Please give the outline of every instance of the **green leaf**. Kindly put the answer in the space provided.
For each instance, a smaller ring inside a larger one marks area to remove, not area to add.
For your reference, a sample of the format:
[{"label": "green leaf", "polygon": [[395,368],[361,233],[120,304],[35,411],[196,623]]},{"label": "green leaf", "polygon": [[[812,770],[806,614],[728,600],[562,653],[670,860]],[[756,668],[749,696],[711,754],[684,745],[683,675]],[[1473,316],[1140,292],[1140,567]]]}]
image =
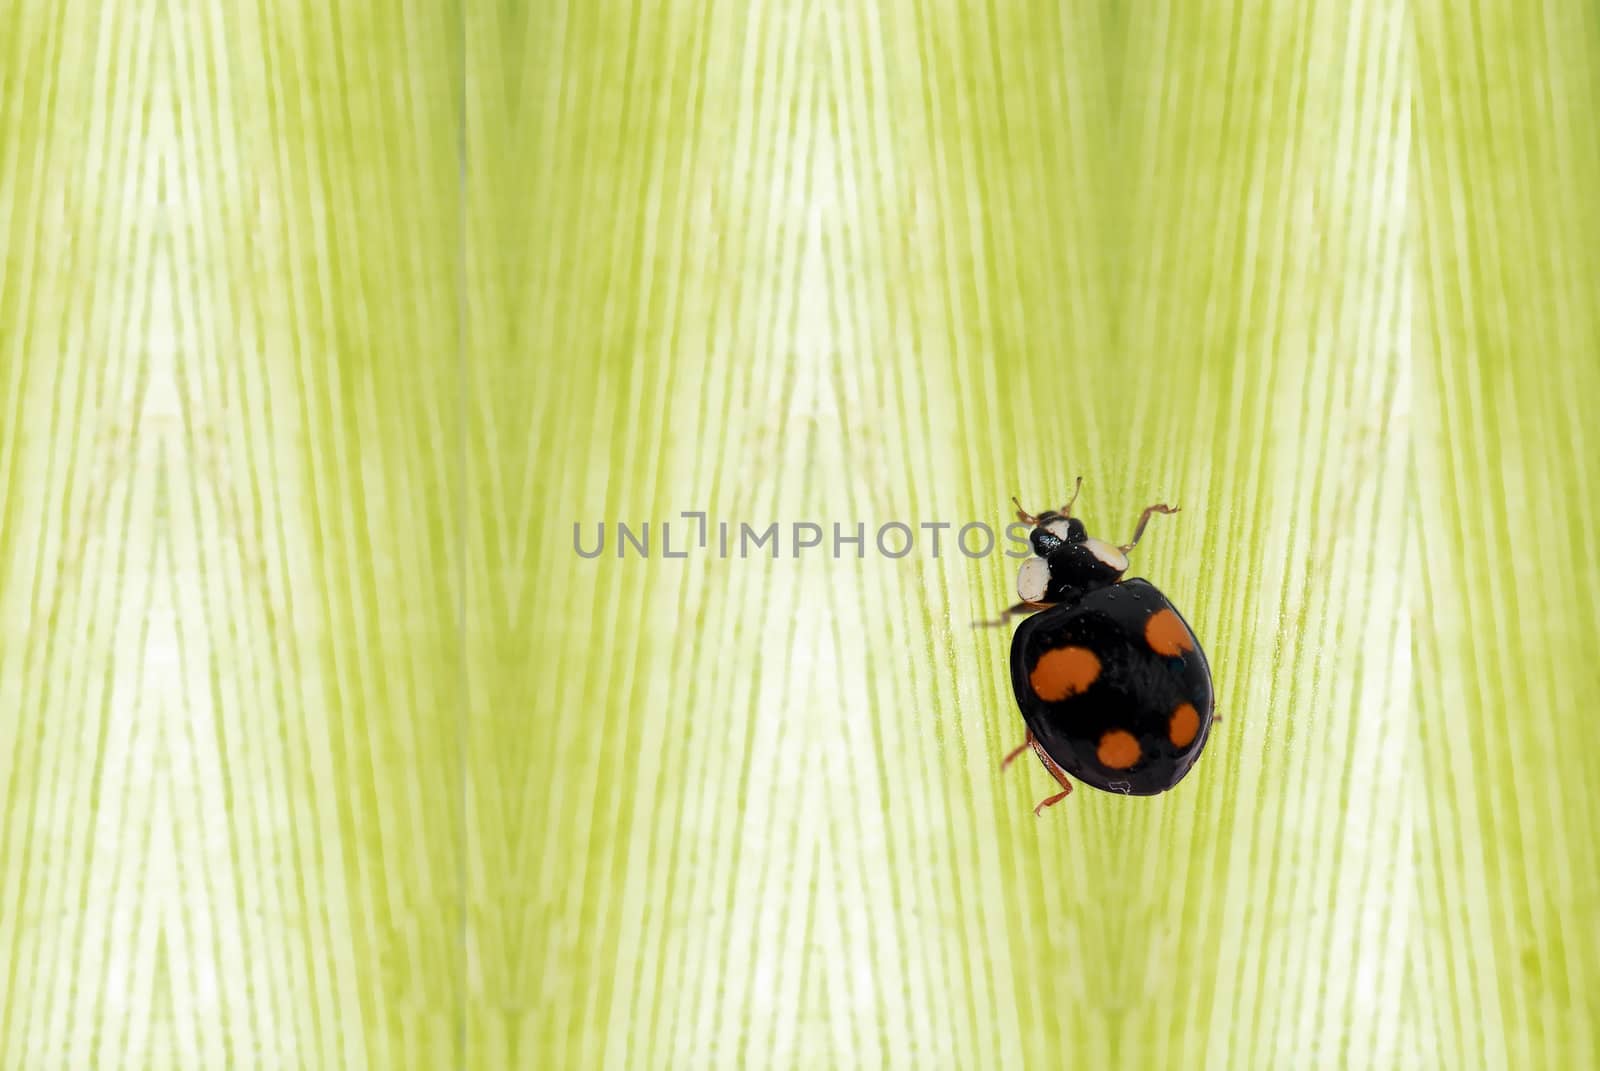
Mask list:
[{"label": "green leaf", "polygon": [[[1599,752],[1589,744],[1600,614],[1588,405],[1600,395],[1598,25],[1589,6],[1042,3],[55,5],[0,0],[0,658],[0,1067],[42,1067],[1583,1067],[1600,1065]],[[1210,656],[1222,719],[1197,769],[1168,795],[1127,799],[1082,788],[1035,819],[1054,782],[1032,759],[998,769],[1025,731],[1008,688],[1008,632],[971,627],[1012,602],[1016,559],[961,553],[959,529],[1063,501],[1080,473],[1089,530],[1120,543],[1145,505],[1166,500],[1133,557],[1191,621]],[[618,521],[649,535],[650,556],[618,556]],[[877,536],[892,521],[910,528],[912,551],[891,558]],[[816,524],[822,545],[794,554],[795,524]],[[777,522],[779,554],[740,545]]]}]

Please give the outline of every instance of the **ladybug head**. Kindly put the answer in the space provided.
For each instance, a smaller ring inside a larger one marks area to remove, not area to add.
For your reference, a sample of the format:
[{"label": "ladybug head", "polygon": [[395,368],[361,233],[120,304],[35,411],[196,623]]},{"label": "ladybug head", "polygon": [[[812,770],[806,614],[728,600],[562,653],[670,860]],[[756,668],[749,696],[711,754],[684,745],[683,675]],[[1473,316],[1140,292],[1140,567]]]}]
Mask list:
[{"label": "ladybug head", "polygon": [[1089,536],[1081,520],[1052,512],[1047,512],[1036,517],[1030,540],[1036,554],[1024,562],[1019,572],[1017,588],[1020,599],[1026,603],[1049,604],[1075,600],[1087,592],[1117,581],[1130,565],[1127,556],[1122,549]]},{"label": "ladybug head", "polygon": [[1036,555],[1045,558],[1067,543],[1082,543],[1087,537],[1086,529],[1080,520],[1052,511],[1048,511],[1034,518],[1035,526],[1030,534],[1030,540]]}]

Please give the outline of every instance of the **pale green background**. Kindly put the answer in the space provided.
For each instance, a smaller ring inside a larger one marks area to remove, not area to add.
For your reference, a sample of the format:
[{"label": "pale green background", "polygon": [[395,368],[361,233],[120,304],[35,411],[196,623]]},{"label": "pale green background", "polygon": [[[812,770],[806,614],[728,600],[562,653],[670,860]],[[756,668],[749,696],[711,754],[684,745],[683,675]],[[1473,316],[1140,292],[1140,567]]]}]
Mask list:
[{"label": "pale green background", "polygon": [[[1593,744],[1600,611],[1591,407],[1600,396],[1600,17],[1592,5],[967,3],[103,4],[0,0],[0,1039],[0,1067],[1577,1068],[1600,1066],[1600,762]],[[1225,719],[1197,771],[1168,797],[1128,800],[1084,790],[1035,820],[1051,781],[1034,762],[996,769],[1023,731],[1005,680],[1006,634],[968,627],[1010,601],[1011,560],[579,560],[570,547],[574,520],[656,521],[696,508],[733,521],[1003,521],[1009,495],[1048,505],[1082,472],[1090,527],[1119,541],[1147,501],[1177,501],[1137,554],[1206,642]]]}]

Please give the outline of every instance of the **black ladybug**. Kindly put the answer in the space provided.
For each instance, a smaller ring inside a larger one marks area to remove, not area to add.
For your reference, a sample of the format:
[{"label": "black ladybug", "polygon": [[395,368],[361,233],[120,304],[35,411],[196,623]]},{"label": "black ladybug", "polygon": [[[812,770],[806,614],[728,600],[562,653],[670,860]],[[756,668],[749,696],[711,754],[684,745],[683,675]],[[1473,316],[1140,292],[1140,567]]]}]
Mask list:
[{"label": "black ladybug", "polygon": [[1031,746],[1063,789],[1035,807],[1036,815],[1071,792],[1068,774],[1097,789],[1129,795],[1155,795],[1174,787],[1194,765],[1205,745],[1213,720],[1213,691],[1208,663],[1192,631],[1170,601],[1147,580],[1122,578],[1129,566],[1128,554],[1138,542],[1152,514],[1178,512],[1163,504],[1145,509],[1128,544],[1116,547],[1089,536],[1081,521],[1071,517],[1071,501],[1059,511],[1032,516],[1018,505],[1018,519],[1033,526],[1030,539],[1036,554],[1024,562],[1017,578],[1020,601],[1001,617],[1036,611],[1019,625],[1011,646],[1011,682],[1028,731],[1026,741],[1003,760],[1002,768]]}]

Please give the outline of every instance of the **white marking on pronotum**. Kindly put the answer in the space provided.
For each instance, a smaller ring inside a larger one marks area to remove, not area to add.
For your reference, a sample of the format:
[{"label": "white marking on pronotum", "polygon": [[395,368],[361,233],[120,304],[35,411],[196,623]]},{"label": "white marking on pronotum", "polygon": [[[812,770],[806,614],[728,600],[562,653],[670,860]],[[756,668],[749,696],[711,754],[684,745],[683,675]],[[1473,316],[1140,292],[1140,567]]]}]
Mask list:
[{"label": "white marking on pronotum", "polygon": [[1070,524],[1068,520],[1063,518],[1053,521],[1046,525],[1046,529],[1064,542],[1069,540],[1070,532]]},{"label": "white marking on pronotum", "polygon": [[1035,556],[1024,562],[1019,570],[1017,581],[1017,590],[1019,598],[1025,602],[1040,602],[1045,598],[1049,577],[1049,567],[1047,561],[1043,558]]},{"label": "white marking on pronotum", "polygon": [[1129,565],[1129,560],[1124,552],[1116,547],[1095,538],[1089,538],[1084,541],[1083,545],[1101,562],[1118,573],[1125,571]]}]

